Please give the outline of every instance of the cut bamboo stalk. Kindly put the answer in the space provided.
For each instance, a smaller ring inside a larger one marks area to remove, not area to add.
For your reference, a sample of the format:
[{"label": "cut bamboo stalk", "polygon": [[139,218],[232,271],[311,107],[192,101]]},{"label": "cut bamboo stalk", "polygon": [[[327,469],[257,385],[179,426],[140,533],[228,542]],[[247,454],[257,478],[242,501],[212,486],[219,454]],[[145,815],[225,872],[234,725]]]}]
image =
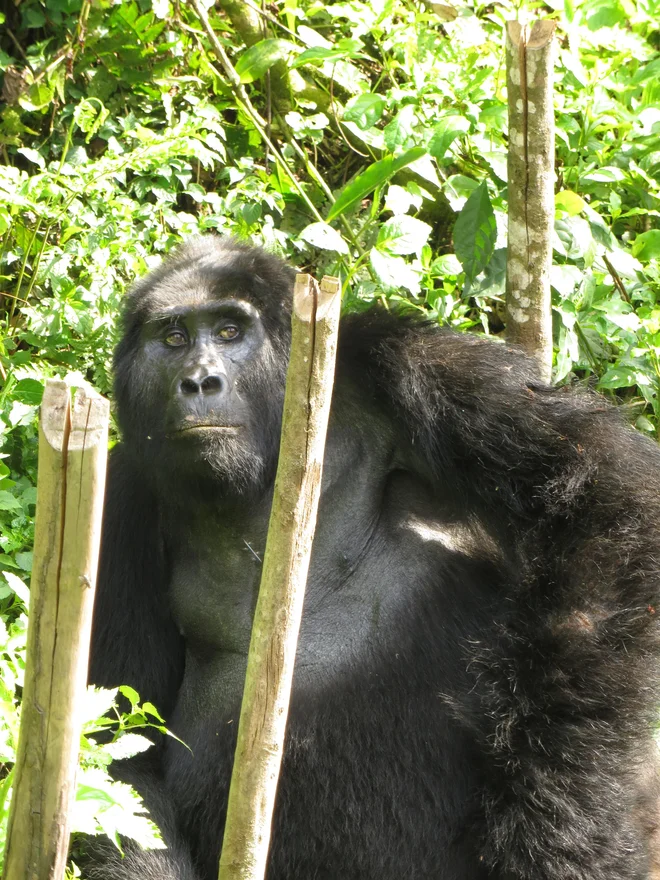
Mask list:
[{"label": "cut bamboo stalk", "polygon": [[552,363],[552,324],[550,276],[554,219],[554,121],[553,100],[554,34],[556,22],[543,20],[534,22],[531,29],[517,21],[507,22],[507,79],[509,118],[508,187],[508,242],[506,286],[507,340],[520,345],[537,360],[543,380],[550,382]]},{"label": "cut bamboo stalk", "polygon": [[75,781],[80,734],[80,704],[85,692],[94,594],[99,552],[106,464],[109,411],[108,402],[90,388],[79,388],[71,405],[69,386],[61,380],[47,380],[41,409],[38,472],[38,494],[25,678],[13,792],[5,853],[4,880],[60,880],[65,873],[69,836],[68,814],[75,795]]},{"label": "cut bamboo stalk", "polygon": [[276,791],[281,763],[297,644],[320,493],[325,442],[333,384],[340,306],[339,279],[324,277],[319,293],[315,280],[308,275],[297,275],[294,292],[291,349],[284,404],[281,445],[259,595],[255,611],[219,872],[219,880],[261,880],[265,875]]}]

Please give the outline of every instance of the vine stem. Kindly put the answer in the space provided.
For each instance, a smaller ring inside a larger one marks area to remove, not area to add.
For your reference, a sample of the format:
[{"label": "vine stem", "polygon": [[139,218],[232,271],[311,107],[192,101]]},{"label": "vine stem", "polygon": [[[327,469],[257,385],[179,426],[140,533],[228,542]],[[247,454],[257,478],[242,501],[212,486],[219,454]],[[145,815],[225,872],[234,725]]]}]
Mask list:
[{"label": "vine stem", "polygon": [[318,222],[324,222],[322,217],[289,167],[286,161],[276,146],[268,136],[266,129],[266,124],[252,103],[240,78],[213,29],[207,16],[206,11],[198,0],[191,0],[191,4],[209,40],[214,53],[222,66],[227,77],[235,92],[237,103],[250,118],[261,138],[271,152],[275,160],[290,180],[296,190]]}]

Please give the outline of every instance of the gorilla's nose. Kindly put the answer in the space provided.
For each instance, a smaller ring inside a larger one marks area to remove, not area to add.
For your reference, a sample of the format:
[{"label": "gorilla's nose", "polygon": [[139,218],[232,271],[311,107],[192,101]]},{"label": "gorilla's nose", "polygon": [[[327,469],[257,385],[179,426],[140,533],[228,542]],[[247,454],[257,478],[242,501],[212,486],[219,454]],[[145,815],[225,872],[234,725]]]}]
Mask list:
[{"label": "gorilla's nose", "polygon": [[197,395],[208,395],[221,393],[225,390],[226,382],[226,378],[214,372],[203,370],[197,370],[181,379],[179,386],[179,393],[186,396]]}]

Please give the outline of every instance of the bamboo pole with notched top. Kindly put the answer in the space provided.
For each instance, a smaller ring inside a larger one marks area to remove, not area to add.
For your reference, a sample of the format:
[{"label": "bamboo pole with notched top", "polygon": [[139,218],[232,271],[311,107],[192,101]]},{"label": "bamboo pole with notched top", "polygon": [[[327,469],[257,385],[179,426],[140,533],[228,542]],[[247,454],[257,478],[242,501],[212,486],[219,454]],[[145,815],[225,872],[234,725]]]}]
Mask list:
[{"label": "bamboo pole with notched top", "polygon": [[41,409],[38,469],[38,492],[26,666],[13,795],[10,810],[3,874],[4,880],[59,880],[64,876],[69,838],[68,814],[75,795],[75,779],[80,736],[79,707],[85,693],[92,613],[99,550],[106,465],[109,411],[108,402],[90,388],[79,388],[71,404],[69,386],[61,380],[47,380]]},{"label": "bamboo pole with notched top", "polygon": [[339,279],[324,277],[319,290],[310,275],[297,275],[294,291],[291,352],[287,375],[280,452],[259,594],[255,611],[219,872],[219,880],[262,880],[265,874],[276,790],[280,770],[297,643],[320,493],[325,442],[333,384],[340,306]]}]

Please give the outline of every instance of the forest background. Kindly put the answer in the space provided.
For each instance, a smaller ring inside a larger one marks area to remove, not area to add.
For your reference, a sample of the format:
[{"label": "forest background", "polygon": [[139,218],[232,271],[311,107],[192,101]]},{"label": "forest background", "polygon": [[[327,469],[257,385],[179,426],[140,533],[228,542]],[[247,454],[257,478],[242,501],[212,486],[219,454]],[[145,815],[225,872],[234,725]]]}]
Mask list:
[{"label": "forest background", "polygon": [[[4,840],[18,727],[36,491],[36,415],[46,377],[69,374],[73,385],[83,377],[109,395],[117,315],[125,289],[183,237],[206,231],[237,236],[263,245],[315,275],[341,275],[346,309],[360,309],[374,300],[418,311],[459,330],[502,335],[506,247],[507,129],[504,29],[507,19],[541,16],[557,19],[556,110],[556,212],[552,277],[556,383],[586,382],[624,405],[637,429],[656,436],[660,411],[660,0],[559,0],[538,4],[460,2],[275,0],[271,2],[179,0],[2,0],[0,21],[0,366],[0,851]],[[122,715],[113,710],[114,691],[89,694],[74,826],[77,832],[125,834],[156,846],[158,838],[129,788],[110,781],[106,769],[111,758],[134,753],[149,744],[136,730],[161,723],[157,710],[124,687],[132,710]],[[98,746],[93,735],[111,724],[114,741]]]}]

